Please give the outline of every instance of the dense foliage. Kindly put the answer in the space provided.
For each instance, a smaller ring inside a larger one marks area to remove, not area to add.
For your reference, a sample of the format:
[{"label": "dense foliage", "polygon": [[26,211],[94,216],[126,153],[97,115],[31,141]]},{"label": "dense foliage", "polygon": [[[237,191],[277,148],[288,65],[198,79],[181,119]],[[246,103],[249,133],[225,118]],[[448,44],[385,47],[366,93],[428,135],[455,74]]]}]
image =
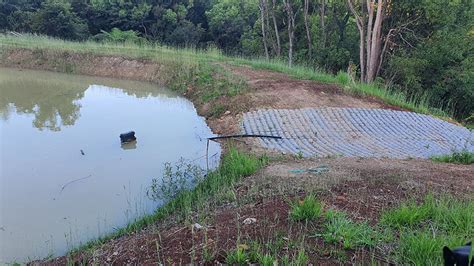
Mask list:
[{"label": "dense foliage", "polygon": [[[335,73],[342,71],[359,76],[366,82],[382,82],[397,90],[404,92],[406,96],[429,101],[431,105],[453,110],[455,117],[462,118],[469,117],[474,111],[474,3],[469,0],[370,0],[374,16],[383,8],[383,16],[375,40],[380,42],[377,52],[375,78],[363,79],[361,59],[361,30],[358,23],[370,21],[371,16],[364,0],[175,0],[171,1],[157,0],[0,0],[0,31],[29,32],[48,35],[66,39],[140,43],[148,41],[182,47],[201,47],[216,46],[228,54],[253,57],[257,56],[282,59]],[[370,22],[367,29],[372,30]]]}]

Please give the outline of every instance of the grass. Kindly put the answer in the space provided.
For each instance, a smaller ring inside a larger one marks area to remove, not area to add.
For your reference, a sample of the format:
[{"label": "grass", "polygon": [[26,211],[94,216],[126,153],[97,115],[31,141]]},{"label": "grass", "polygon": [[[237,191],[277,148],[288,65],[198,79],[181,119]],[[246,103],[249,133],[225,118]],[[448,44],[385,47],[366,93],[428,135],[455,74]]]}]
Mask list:
[{"label": "grass", "polygon": [[248,256],[244,249],[240,247],[237,247],[236,249],[227,253],[226,259],[226,263],[230,265],[244,265],[248,264]]},{"label": "grass", "polygon": [[462,245],[474,239],[474,201],[470,200],[463,200],[455,199],[450,196],[443,196],[436,198],[432,195],[428,195],[422,202],[418,204],[413,200],[403,204],[397,208],[384,212],[381,218],[381,224],[387,226],[394,228],[398,233],[399,237],[398,242],[398,247],[395,252],[395,259],[400,263],[407,263],[417,265],[437,265],[442,264],[442,249],[445,245],[451,248]]},{"label": "grass", "polygon": [[[211,62],[226,62],[238,65],[248,65],[258,69],[266,69],[287,74],[296,79],[314,80],[325,83],[337,84],[349,93],[380,98],[384,103],[420,113],[434,115],[452,121],[449,111],[434,107],[429,105],[430,95],[409,98],[404,93],[395,91],[378,84],[366,84],[352,81],[347,74],[343,72],[333,75],[311,67],[299,65],[289,67],[285,61],[279,60],[249,59],[224,56],[217,48],[199,49],[188,48],[181,49],[165,46],[154,43],[137,44],[129,43],[99,43],[91,41],[79,42],[66,41],[44,36],[35,36],[26,34],[21,36],[0,35],[0,54],[3,50],[23,48],[39,51],[55,51],[60,53],[69,52],[91,54],[112,55],[123,56],[140,59],[148,59],[162,64],[171,70],[162,77],[167,85],[180,91],[184,90],[193,82],[209,84],[214,84],[212,88],[205,91],[201,99],[205,101],[217,97],[223,93],[231,96],[240,91],[240,82],[231,82],[231,87],[226,83],[228,76],[223,74],[217,82],[208,79],[206,66]],[[64,71],[74,71],[74,66],[67,62],[63,62],[60,69]],[[196,76],[199,80],[195,80]]]},{"label": "grass", "polygon": [[293,203],[291,208],[290,215],[291,218],[296,221],[308,221],[316,219],[320,217],[322,213],[322,203],[316,199],[315,195],[307,195],[303,200]]},{"label": "grass", "polygon": [[452,163],[461,164],[466,164],[466,165],[474,163],[474,153],[466,150],[464,150],[457,152],[453,152],[452,154],[436,156],[431,157],[430,159],[436,162]]},{"label": "grass", "polygon": [[76,42],[63,40],[46,36],[40,36],[28,34],[24,34],[21,36],[17,36],[0,34],[0,47],[8,48],[9,47],[43,50],[72,51],[76,52],[109,55],[119,55],[141,59],[151,59],[160,61],[165,60],[194,62],[197,60],[217,60],[224,57],[218,49],[212,47],[207,49],[181,48],[177,48],[161,45],[157,43],[146,43],[142,44],[128,43],[113,43],[89,41]]},{"label": "grass", "polygon": [[458,237],[431,231],[431,230],[426,229],[419,231],[409,231],[411,230],[402,231],[400,235],[399,248],[397,252],[398,261],[405,263],[403,264],[420,265],[443,265],[442,250],[443,246],[454,247],[461,246],[466,243]]},{"label": "grass", "polygon": [[382,237],[379,233],[368,225],[367,222],[356,223],[349,219],[343,212],[330,210],[326,214],[326,221],[324,231],[322,235],[325,241],[329,243],[340,243],[344,249],[353,249],[357,247],[374,247]]},{"label": "grass", "polygon": [[220,167],[216,170],[208,173],[204,180],[198,184],[191,190],[183,190],[178,195],[163,206],[157,209],[153,214],[145,216],[133,222],[109,235],[89,242],[73,250],[72,253],[91,249],[111,239],[138,231],[171,215],[175,215],[184,219],[188,218],[191,212],[206,202],[213,196],[232,187],[241,177],[251,175],[261,167],[266,164],[267,160],[266,156],[258,157],[241,152],[236,149],[231,147],[222,159]]},{"label": "grass", "polygon": [[[293,251],[290,246],[286,250],[284,246],[276,247],[274,246],[276,241],[267,242],[263,244],[257,241],[253,241],[249,246],[244,244],[239,245],[234,249],[226,253],[226,263],[229,265],[247,265],[251,264],[262,265],[299,265],[303,266],[308,264],[309,258],[305,250],[302,246],[303,242],[299,243],[300,247]],[[294,252],[291,256],[283,254],[288,252]]]}]

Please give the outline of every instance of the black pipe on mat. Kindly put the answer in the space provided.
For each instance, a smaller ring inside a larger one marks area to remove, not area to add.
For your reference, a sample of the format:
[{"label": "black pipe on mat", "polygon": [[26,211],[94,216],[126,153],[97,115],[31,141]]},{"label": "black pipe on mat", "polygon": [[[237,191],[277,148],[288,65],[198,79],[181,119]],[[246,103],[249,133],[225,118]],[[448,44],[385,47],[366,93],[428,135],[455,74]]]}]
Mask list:
[{"label": "black pipe on mat", "polygon": [[278,139],[282,139],[282,137],[278,136],[267,135],[251,134],[240,134],[236,135],[226,135],[213,137],[209,137],[208,140],[224,139],[229,138],[236,138],[253,137],[269,138]]}]

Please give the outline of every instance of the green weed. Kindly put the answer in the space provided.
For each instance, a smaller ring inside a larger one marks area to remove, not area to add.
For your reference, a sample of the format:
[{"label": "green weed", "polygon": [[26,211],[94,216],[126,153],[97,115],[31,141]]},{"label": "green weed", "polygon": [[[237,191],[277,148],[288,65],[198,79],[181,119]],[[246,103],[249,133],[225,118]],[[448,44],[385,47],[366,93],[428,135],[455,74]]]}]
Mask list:
[{"label": "green weed", "polygon": [[226,107],[224,105],[220,104],[214,104],[216,105],[212,105],[210,110],[209,115],[213,117],[218,117],[222,115],[226,111]]},{"label": "green weed", "polygon": [[322,212],[322,203],[316,199],[315,195],[309,195],[304,198],[304,200],[293,203],[291,207],[290,216],[293,220],[298,221],[307,221],[316,219],[320,217]]},{"label": "green weed", "polygon": [[275,258],[269,254],[261,255],[258,261],[259,265],[266,266],[271,266],[275,264]]},{"label": "green weed", "polygon": [[400,244],[396,255],[400,263],[415,265],[443,265],[442,248],[446,246],[454,247],[466,244],[463,239],[455,236],[450,236],[426,229],[421,231],[415,231],[405,230],[400,233]]},{"label": "green weed", "polygon": [[432,160],[438,162],[451,163],[462,164],[466,164],[466,165],[474,163],[474,153],[466,150],[463,150],[458,152],[454,152],[451,154],[438,156],[434,156],[430,158]]},{"label": "green weed", "polygon": [[248,256],[245,251],[241,248],[240,249],[239,247],[234,250],[227,253],[226,259],[226,263],[230,265],[244,265],[248,264]]},{"label": "green weed", "polygon": [[443,196],[437,199],[432,195],[428,195],[421,204],[417,204],[412,200],[402,204],[397,208],[384,212],[381,218],[381,223],[387,225],[397,228],[416,227],[420,228],[426,226],[449,233],[467,237],[469,236],[474,237],[474,201],[466,201],[455,199],[450,196]]},{"label": "green weed", "polygon": [[409,226],[413,225],[418,224],[429,216],[430,208],[432,206],[426,205],[418,206],[414,200],[410,200],[410,201],[403,203],[397,208],[389,211],[382,214],[381,223],[394,226],[396,227]]},{"label": "green weed", "polygon": [[304,158],[304,155],[302,151],[299,151],[294,155],[295,159],[300,160]]},{"label": "green weed", "polygon": [[407,263],[417,265],[438,265],[442,263],[442,255],[441,251],[444,246],[455,247],[466,243],[474,238],[474,201],[455,199],[450,196],[443,196],[436,198],[432,195],[427,195],[421,204],[416,204],[415,201],[411,200],[394,209],[384,212],[381,218],[381,224],[396,228],[399,232],[398,246],[395,250],[395,257],[398,262],[403,264]]},{"label": "green weed", "polygon": [[326,218],[327,220],[324,231],[322,235],[325,241],[331,243],[341,243],[344,249],[351,249],[357,247],[366,246],[371,247],[375,246],[380,238],[380,235],[365,222],[360,223],[356,223],[350,220],[344,213],[336,211],[327,212]]},{"label": "green weed", "polygon": [[298,252],[295,259],[290,263],[290,265],[299,266],[303,266],[308,264],[309,259],[305,252],[304,248],[300,248]]}]

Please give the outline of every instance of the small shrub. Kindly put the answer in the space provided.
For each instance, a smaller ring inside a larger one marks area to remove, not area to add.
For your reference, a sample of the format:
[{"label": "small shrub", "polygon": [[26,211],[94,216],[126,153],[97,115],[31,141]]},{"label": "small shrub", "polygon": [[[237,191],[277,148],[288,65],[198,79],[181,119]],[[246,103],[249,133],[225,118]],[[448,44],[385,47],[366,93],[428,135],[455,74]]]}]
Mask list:
[{"label": "small shrub", "polygon": [[339,71],[335,77],[338,84],[344,85],[348,85],[351,80],[349,75],[345,72],[343,71]]},{"label": "small shrub", "polygon": [[474,153],[466,150],[463,150],[458,152],[454,152],[451,154],[447,155],[435,156],[431,157],[431,160],[438,162],[452,163],[461,164],[466,164],[466,165],[474,163]]},{"label": "small shrub", "polygon": [[293,204],[290,213],[290,215],[292,219],[297,221],[301,221],[305,220],[306,221],[315,219],[320,217],[322,212],[322,203],[316,199],[314,195],[309,195],[304,198],[304,200]]},{"label": "small shrub", "polygon": [[302,151],[299,151],[294,155],[295,159],[300,160],[304,158],[304,155]]}]

